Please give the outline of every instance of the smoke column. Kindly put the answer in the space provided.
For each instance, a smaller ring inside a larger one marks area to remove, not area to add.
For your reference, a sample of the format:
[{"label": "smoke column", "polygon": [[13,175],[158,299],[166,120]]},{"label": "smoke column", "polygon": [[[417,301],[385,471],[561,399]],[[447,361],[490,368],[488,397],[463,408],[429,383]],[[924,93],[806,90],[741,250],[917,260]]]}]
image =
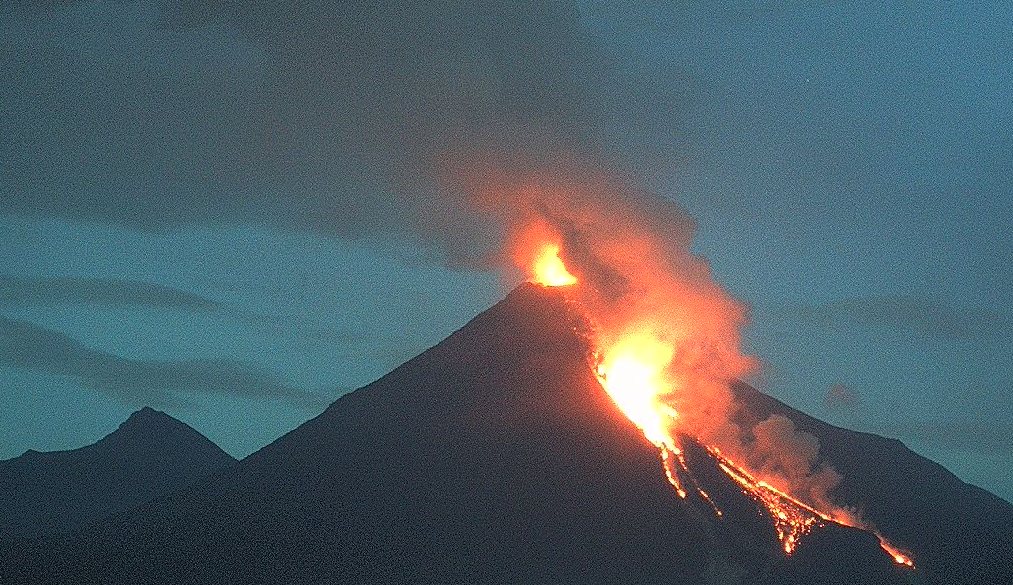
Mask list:
[{"label": "smoke column", "polygon": [[[46,76],[33,81],[50,101],[73,95],[96,96],[85,104],[57,103],[74,135],[58,132],[59,141],[79,146],[80,154],[41,172],[4,175],[0,212],[61,214],[161,229],[166,225],[215,221],[252,222],[346,238],[423,240],[449,265],[501,270],[515,283],[535,244],[554,242],[567,269],[581,282],[582,301],[595,318],[598,346],[654,354],[663,402],[678,413],[677,429],[712,444],[795,487],[831,483],[811,479],[818,446],[779,420],[767,421],[756,433],[730,423],[735,407],[726,383],[753,370],[756,360],[740,353],[740,330],[747,322],[747,308],[717,285],[706,262],[691,253],[695,222],[671,199],[643,191],[635,175],[643,160],[670,160],[671,151],[629,150],[631,134],[654,127],[679,132],[678,89],[665,84],[631,83],[619,59],[597,45],[578,4],[569,2],[433,2],[167,0],[116,4],[128,14],[121,34],[179,44],[189,57],[162,69],[173,82],[160,89],[158,103],[143,103],[153,78],[111,78],[106,70],[87,70],[87,59],[17,64],[26,70],[74,69],[57,76],[71,85],[49,88]],[[104,3],[70,2],[27,4],[23,11],[82,11],[110,9]],[[22,175],[72,186],[59,197],[36,198],[34,185],[20,184]],[[11,151],[11,160],[35,162],[34,141]],[[106,159],[92,147],[98,141],[121,146]],[[105,135],[117,127],[127,134]]]}]

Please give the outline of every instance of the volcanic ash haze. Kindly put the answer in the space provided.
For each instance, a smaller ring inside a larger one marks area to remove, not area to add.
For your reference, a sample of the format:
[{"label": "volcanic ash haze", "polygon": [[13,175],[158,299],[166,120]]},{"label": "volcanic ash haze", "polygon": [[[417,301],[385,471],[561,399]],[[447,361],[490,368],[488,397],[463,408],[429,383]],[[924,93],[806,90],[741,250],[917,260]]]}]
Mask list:
[{"label": "volcanic ash haze", "polygon": [[[644,139],[632,145],[628,137],[678,131],[677,88],[645,84],[623,70],[621,62],[596,42],[580,5],[567,2],[476,3],[453,0],[442,2],[250,2],[167,0],[158,4],[160,22],[171,28],[212,28],[258,58],[256,69],[236,72],[256,74],[256,83],[241,83],[235,94],[243,120],[220,124],[236,134],[208,136],[214,155],[193,148],[199,176],[166,179],[166,196],[134,201],[151,190],[117,183],[117,190],[98,183],[47,203],[47,211],[78,217],[83,211],[117,221],[163,226],[165,221],[202,222],[211,217],[317,231],[339,236],[390,235],[430,244],[451,263],[506,268],[518,262],[525,268],[544,241],[556,242],[562,263],[576,279],[581,303],[593,320],[603,375],[612,372],[607,384],[654,442],[674,451],[673,427],[714,445],[782,487],[817,502],[832,479],[830,473],[805,469],[810,446],[776,423],[759,442],[730,421],[734,405],[725,383],[755,367],[738,349],[739,329],[746,321],[746,307],[728,296],[713,280],[705,263],[690,253],[694,222],[671,201],[638,188],[637,169],[677,164],[678,153]],[[15,211],[33,210],[32,189],[14,187],[2,207]],[[163,176],[162,168],[146,173],[132,169],[121,176]],[[654,404],[661,397],[671,410],[659,417]]]},{"label": "volcanic ash haze", "polygon": [[[461,186],[477,208],[499,222],[506,237],[504,257],[538,283],[560,287],[590,323],[593,368],[606,392],[659,450],[665,471],[676,492],[683,498],[695,481],[682,453],[679,436],[689,436],[724,457],[730,474],[767,505],[778,522],[785,552],[791,553],[801,536],[826,519],[863,527],[853,514],[831,502],[830,493],[840,479],[832,468],[817,465],[820,444],[813,435],[797,431],[790,420],[776,416],[747,427],[736,421],[737,406],[729,384],[751,373],[758,361],[740,351],[740,329],[747,324],[747,307],[730,296],[713,278],[707,263],[690,251],[695,224],[673,201],[636,190],[629,181],[566,161],[540,174],[514,179],[493,168],[469,169]],[[911,559],[897,551],[899,563],[909,564]],[[712,502],[715,514],[722,514],[718,505]]]}]

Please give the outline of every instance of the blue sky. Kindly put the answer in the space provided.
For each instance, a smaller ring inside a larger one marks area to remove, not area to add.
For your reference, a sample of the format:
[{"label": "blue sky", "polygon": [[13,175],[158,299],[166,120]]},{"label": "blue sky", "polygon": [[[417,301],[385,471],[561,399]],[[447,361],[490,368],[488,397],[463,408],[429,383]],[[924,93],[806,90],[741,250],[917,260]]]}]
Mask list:
[{"label": "blue sky", "polygon": [[[0,105],[7,114],[0,120],[0,339],[15,342],[0,350],[0,459],[35,450],[72,448],[99,439],[134,409],[149,403],[171,412],[241,457],[316,414],[339,393],[367,383],[451,332],[501,297],[509,287],[482,260],[485,226],[433,192],[432,177],[411,172],[430,162],[434,146],[459,138],[549,153],[560,143],[620,162],[639,185],[683,205],[700,224],[694,249],[710,260],[717,280],[753,307],[747,347],[766,362],[759,386],[802,410],[844,426],[896,437],[970,481],[1013,499],[1013,396],[1010,392],[1013,191],[1012,10],[1003,2],[683,2],[616,8],[604,3],[533,5],[529,16],[448,5],[411,19],[381,12],[362,24],[328,3],[309,3],[298,13],[284,3],[255,8],[181,1],[28,3],[0,14]],[[473,44],[463,32],[478,30],[489,42]]]}]

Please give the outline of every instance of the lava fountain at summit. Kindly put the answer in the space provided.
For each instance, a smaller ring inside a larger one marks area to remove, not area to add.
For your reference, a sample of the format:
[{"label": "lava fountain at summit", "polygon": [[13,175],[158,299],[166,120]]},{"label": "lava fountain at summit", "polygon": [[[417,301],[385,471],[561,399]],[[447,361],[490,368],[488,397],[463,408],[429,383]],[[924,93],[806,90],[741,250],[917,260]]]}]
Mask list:
[{"label": "lava fountain at summit", "polygon": [[577,279],[567,271],[563,262],[559,256],[559,245],[550,244],[543,247],[534,259],[534,264],[532,269],[533,281],[539,284],[550,287],[568,286],[576,283]]},{"label": "lava fountain at summit", "polygon": [[[642,431],[646,439],[658,448],[665,476],[679,497],[685,499],[693,492],[710,506],[717,517],[724,516],[719,506],[699,484],[690,470],[678,439],[681,434],[693,437],[705,448],[720,470],[738,485],[742,492],[767,511],[786,555],[792,554],[803,536],[831,522],[868,530],[878,537],[882,548],[900,565],[913,568],[912,557],[886,541],[880,534],[842,510],[824,511],[789,494],[783,481],[764,478],[761,473],[748,470],[700,432],[700,411],[711,415],[712,409],[698,404],[725,395],[714,388],[726,384],[736,372],[734,367],[714,367],[712,353],[722,353],[693,340],[692,330],[681,336],[673,336],[671,327],[658,327],[652,315],[645,316],[636,310],[624,313],[622,318],[605,321],[588,308],[596,305],[560,257],[561,245],[553,240],[527,248],[522,256],[530,281],[549,287],[568,287],[565,292],[568,301],[577,305],[592,326],[593,370],[603,388],[624,415]],[[736,457],[742,456],[742,445],[735,445]],[[734,356],[717,363],[735,363]],[[686,410],[694,420],[684,421]],[[700,300],[691,298],[687,302],[700,304]]]}]

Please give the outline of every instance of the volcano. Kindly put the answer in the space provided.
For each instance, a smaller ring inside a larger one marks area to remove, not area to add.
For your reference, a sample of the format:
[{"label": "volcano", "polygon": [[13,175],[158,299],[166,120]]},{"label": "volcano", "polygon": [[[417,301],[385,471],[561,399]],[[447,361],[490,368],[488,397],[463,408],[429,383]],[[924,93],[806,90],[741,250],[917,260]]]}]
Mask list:
[{"label": "volcano", "polygon": [[134,413],[114,431],[96,443],[74,450],[51,452],[28,451],[17,458],[0,462],[0,536],[35,536],[64,531],[131,509],[145,502],[174,492],[235,462],[233,458],[194,429],[162,412],[146,407]]},{"label": "volcano", "polygon": [[1013,579],[1013,562],[1003,550],[1013,539],[1013,506],[959,479],[895,441],[833,427],[796,411],[742,383],[735,385],[744,421],[780,413],[820,439],[823,458],[845,477],[834,496],[860,509],[881,533],[916,556],[918,569],[900,566],[882,549],[875,534],[831,523],[816,528],[786,557],[767,512],[722,471],[714,454],[688,437],[683,441],[687,462],[711,500],[721,505],[721,516],[699,495],[678,498],[661,467],[658,451],[607,395],[589,364],[583,316],[556,290],[527,283],[440,343],[371,384],[337,400],[322,413],[239,463],[173,494],[63,536],[6,542],[0,552],[0,582],[85,584],[566,583],[988,583]]}]

